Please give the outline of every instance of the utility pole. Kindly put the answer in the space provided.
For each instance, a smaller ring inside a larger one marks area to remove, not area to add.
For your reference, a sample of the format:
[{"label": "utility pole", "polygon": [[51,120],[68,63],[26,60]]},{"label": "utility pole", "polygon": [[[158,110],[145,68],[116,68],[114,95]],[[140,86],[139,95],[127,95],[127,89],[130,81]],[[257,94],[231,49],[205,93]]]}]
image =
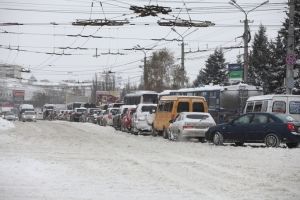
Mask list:
[{"label": "utility pole", "polygon": [[181,37],[181,65],[182,77],[180,85],[182,88],[184,85],[184,80],[185,64],[185,60],[184,62],[185,58],[184,43],[184,38],[189,35],[198,30],[199,29],[196,29],[185,35],[184,36],[176,31],[176,29],[172,27],[171,30],[173,31]]},{"label": "utility pole", "polygon": [[148,71],[146,62],[147,62],[146,52],[143,50],[144,56],[144,68],[143,72],[144,80],[144,90],[148,90]]},{"label": "utility pole", "polygon": [[185,69],[184,62],[184,55],[185,57],[184,52],[184,41],[182,37],[181,50],[181,67],[183,69],[181,69],[183,73]]},{"label": "utility pole", "polygon": [[244,44],[244,74],[243,79],[246,84],[248,81],[248,75],[249,61],[248,48],[248,44],[250,41],[250,34],[249,25],[248,14],[258,8],[268,3],[270,1],[266,1],[262,3],[248,11],[245,11],[235,0],[231,0],[229,3],[237,8],[245,14],[244,27],[244,32],[243,36]]},{"label": "utility pole", "polygon": [[171,28],[173,31],[181,37],[181,69],[183,73],[185,69],[184,64],[184,36],[177,32],[175,28]]},{"label": "utility pole", "polygon": [[141,50],[144,54],[144,64],[143,69],[144,67],[143,71],[144,83],[144,90],[148,90],[149,88],[149,80],[148,75],[149,71],[148,73],[147,62],[147,55],[146,57],[147,53],[146,50],[148,51],[152,50],[155,46],[151,48],[143,48],[139,45],[137,45],[132,49],[137,50]]},{"label": "utility pole", "polygon": [[288,35],[287,48],[286,67],[286,93],[288,94],[292,94],[292,90],[294,86],[294,65],[296,62],[296,56],[294,50],[295,50],[294,35],[294,29],[295,31],[294,25],[295,5],[295,0],[290,0],[289,3],[289,24]]}]

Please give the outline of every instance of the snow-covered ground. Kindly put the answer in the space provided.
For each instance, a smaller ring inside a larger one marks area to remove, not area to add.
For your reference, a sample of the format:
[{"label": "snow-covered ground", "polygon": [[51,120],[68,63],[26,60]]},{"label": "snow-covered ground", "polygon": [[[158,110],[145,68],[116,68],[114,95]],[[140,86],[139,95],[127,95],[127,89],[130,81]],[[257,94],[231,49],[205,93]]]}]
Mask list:
[{"label": "snow-covered ground", "polygon": [[110,127],[101,127],[97,125],[85,123],[74,123],[59,121],[38,121],[37,123],[31,122],[15,122],[15,128],[0,131],[0,200],[7,200],[107,200],[152,200],[156,199],[177,200],[202,199],[233,200],[253,199],[274,200],[278,199],[300,200],[300,148],[293,149],[283,148],[266,148],[262,145],[249,145],[242,147],[235,147],[230,145],[220,146],[214,146],[209,144],[190,141],[186,142],[171,142],[160,137],[144,136],[136,136],[117,131]]},{"label": "snow-covered ground", "polygon": [[5,130],[12,128],[14,128],[15,127],[13,123],[4,119],[0,117],[0,131]]}]

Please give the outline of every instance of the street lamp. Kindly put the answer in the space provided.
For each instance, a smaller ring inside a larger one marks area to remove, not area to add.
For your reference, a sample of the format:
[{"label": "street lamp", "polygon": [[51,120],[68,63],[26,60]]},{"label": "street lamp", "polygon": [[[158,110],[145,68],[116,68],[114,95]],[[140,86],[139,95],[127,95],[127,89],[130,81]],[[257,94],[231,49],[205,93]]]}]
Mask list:
[{"label": "street lamp", "polygon": [[268,0],[247,11],[244,10],[235,0],[231,0],[229,3],[238,9],[245,14],[244,27],[244,32],[243,36],[244,44],[244,82],[247,83],[248,73],[248,44],[250,41],[249,35],[248,14],[258,8],[268,3],[269,2]]}]

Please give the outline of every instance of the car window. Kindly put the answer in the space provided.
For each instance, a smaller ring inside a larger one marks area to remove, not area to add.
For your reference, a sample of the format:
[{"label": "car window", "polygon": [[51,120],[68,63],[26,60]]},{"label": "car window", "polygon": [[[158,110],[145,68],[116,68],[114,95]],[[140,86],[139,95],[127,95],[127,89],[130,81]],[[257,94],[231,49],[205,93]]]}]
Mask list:
[{"label": "car window", "polygon": [[179,113],[182,112],[188,112],[189,110],[189,102],[178,102],[177,112]]},{"label": "car window", "polygon": [[113,114],[111,115],[116,115],[117,114],[119,109],[111,109],[111,111],[109,111]]},{"label": "car window", "polygon": [[234,124],[242,125],[245,124],[249,124],[253,115],[245,115],[243,116],[242,116],[238,118],[234,121]]},{"label": "car window", "polygon": [[274,101],[273,103],[272,112],[286,113],[286,102],[284,101]]},{"label": "car window", "polygon": [[253,118],[252,122],[250,123],[255,124],[264,124],[268,122],[268,117],[266,115],[256,114]]},{"label": "car window", "polygon": [[254,104],[253,102],[248,102],[246,106],[246,113],[251,112],[253,112],[253,108]]},{"label": "car window", "polygon": [[201,120],[209,118],[209,116],[208,115],[200,114],[190,114],[186,115],[186,118],[193,119],[201,119]]},{"label": "car window", "polygon": [[291,101],[289,104],[289,113],[292,114],[300,114],[300,102],[298,101]]},{"label": "car window", "polygon": [[142,112],[149,112],[156,108],[156,106],[142,106],[141,109]]},{"label": "car window", "polygon": [[177,115],[175,119],[175,121],[179,121],[182,120],[182,116],[181,115]]},{"label": "car window", "polygon": [[263,101],[262,108],[261,107],[261,112],[267,112],[268,105],[268,101],[266,100],[267,101]]},{"label": "car window", "polygon": [[257,112],[261,112],[262,108],[262,106],[263,102],[261,101],[257,101],[256,103],[255,101],[254,110],[252,111]]},{"label": "car window", "polygon": [[278,113],[278,115],[276,112],[276,116],[284,122],[289,122],[298,121],[296,120],[291,116],[286,114],[282,114]]},{"label": "car window", "polygon": [[193,102],[193,103],[192,107],[193,105],[192,112],[204,112],[204,108],[203,103],[199,102]]}]

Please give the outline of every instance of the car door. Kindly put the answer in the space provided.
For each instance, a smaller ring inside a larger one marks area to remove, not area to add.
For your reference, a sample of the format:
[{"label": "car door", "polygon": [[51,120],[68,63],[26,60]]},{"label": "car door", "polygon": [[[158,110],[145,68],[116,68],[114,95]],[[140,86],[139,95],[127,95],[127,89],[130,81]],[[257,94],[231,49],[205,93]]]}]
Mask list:
[{"label": "car door", "polygon": [[224,131],[224,135],[225,139],[236,141],[244,141],[247,129],[253,117],[253,115],[254,114],[250,113],[241,116],[231,122]]},{"label": "car door", "polygon": [[253,116],[252,120],[246,130],[245,141],[249,142],[262,141],[264,138],[265,132],[267,131],[268,123],[270,122],[269,119],[268,114],[262,113],[257,113]]}]

